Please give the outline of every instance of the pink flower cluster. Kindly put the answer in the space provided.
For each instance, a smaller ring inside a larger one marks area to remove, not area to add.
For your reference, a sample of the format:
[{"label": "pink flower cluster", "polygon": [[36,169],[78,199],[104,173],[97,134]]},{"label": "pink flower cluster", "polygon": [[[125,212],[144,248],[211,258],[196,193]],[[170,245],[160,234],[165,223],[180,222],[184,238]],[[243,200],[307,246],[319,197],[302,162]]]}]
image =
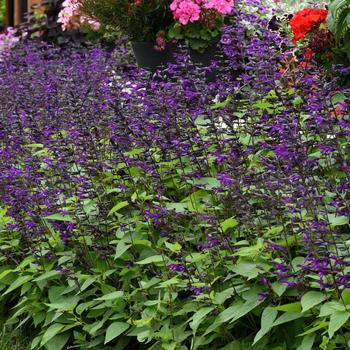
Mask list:
[{"label": "pink flower cluster", "polygon": [[11,48],[17,44],[20,40],[20,37],[15,35],[17,31],[15,28],[9,27],[6,30],[6,32],[0,34],[0,53],[6,50]]},{"label": "pink flower cluster", "polygon": [[100,27],[100,23],[96,21],[86,17],[81,14],[79,0],[65,0],[62,5],[62,9],[59,14],[58,21],[61,25],[63,30],[76,30],[80,28],[84,23],[90,26],[92,30],[97,31]]},{"label": "pink flower cluster", "polygon": [[189,22],[195,22],[199,20],[202,9],[214,9],[220,14],[226,15],[231,13],[233,9],[234,4],[234,0],[173,0],[170,6],[174,19],[178,20],[182,25],[186,25]]}]

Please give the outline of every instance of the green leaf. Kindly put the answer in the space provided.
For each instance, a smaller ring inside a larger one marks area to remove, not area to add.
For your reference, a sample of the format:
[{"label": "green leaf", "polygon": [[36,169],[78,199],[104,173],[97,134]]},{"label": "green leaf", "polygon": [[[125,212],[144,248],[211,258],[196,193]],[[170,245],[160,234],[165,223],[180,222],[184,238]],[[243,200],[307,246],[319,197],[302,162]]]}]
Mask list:
[{"label": "green leaf", "polygon": [[211,108],[213,110],[219,109],[227,107],[232,100],[232,98],[233,97],[229,96],[225,99],[226,100],[222,102],[218,102],[214,104]]},{"label": "green leaf", "polygon": [[336,93],[336,94],[332,96],[331,101],[334,106],[337,102],[344,102],[346,100],[346,96],[342,93]]},{"label": "green leaf", "polygon": [[52,309],[54,309],[62,311],[72,311],[77,305],[79,301],[79,297],[73,296],[69,296],[71,297],[63,297],[56,302],[52,303],[44,303]]},{"label": "green leaf", "polygon": [[302,97],[301,96],[297,96],[297,98],[296,96],[293,102],[293,105],[297,107],[298,106],[302,105],[304,101]]},{"label": "green leaf", "polygon": [[192,320],[190,323],[190,326],[193,331],[194,335],[195,334],[200,324],[208,313],[209,313],[215,308],[213,307],[204,307],[198,311],[193,315]]},{"label": "green leaf", "polygon": [[158,284],[160,285],[154,288],[160,289],[158,288],[166,288],[170,286],[171,285],[173,285],[179,283],[178,277],[176,276],[174,276],[174,277],[170,279],[160,283]]},{"label": "green leaf", "polygon": [[271,330],[274,325],[274,322],[278,314],[278,311],[273,309],[273,308],[268,307],[266,308],[265,308],[262,314],[261,323],[261,328],[254,338],[254,344],[257,342]]},{"label": "green leaf", "polygon": [[15,280],[9,287],[5,292],[3,295],[5,295],[20,287],[31,280],[32,280],[32,276],[28,276],[22,276]]},{"label": "green leaf", "polygon": [[37,282],[41,281],[55,277],[60,276],[59,272],[55,270],[51,270],[53,271],[49,271],[34,279],[33,282]]},{"label": "green leaf", "polygon": [[300,346],[296,349],[299,350],[312,350],[312,349],[316,335],[314,334],[309,334],[304,337],[302,342]]},{"label": "green leaf", "polygon": [[279,282],[275,282],[273,283],[272,284],[272,289],[278,296],[282,296],[284,292],[285,292],[287,288],[286,284],[284,284]]},{"label": "green leaf", "polygon": [[154,263],[156,263],[163,262],[163,258],[162,255],[153,255],[155,256],[151,256],[147,258],[138,262],[136,262],[136,264],[143,265]]},{"label": "green leaf", "polygon": [[250,312],[251,311],[261,303],[262,303],[262,300],[259,300],[257,297],[256,301],[247,301],[238,311],[234,316],[230,323],[234,322]]},{"label": "green leaf", "polygon": [[230,307],[221,312],[217,317],[212,325],[208,327],[204,335],[208,334],[212,331],[216,329],[220,324],[225,323],[229,321],[231,323],[236,321],[254,309],[260,304],[262,303],[262,300],[259,300],[257,295],[244,303],[240,301],[235,303]]},{"label": "green leaf", "polygon": [[87,328],[87,330],[90,335],[94,335],[99,329],[101,329],[106,321],[107,320],[104,319],[97,321],[94,323],[88,326],[92,326],[91,327]]},{"label": "green leaf", "polygon": [[350,304],[350,289],[344,289],[341,295],[341,297],[342,301],[346,304]]},{"label": "green leaf", "polygon": [[39,345],[42,338],[41,336],[36,336],[38,337],[35,337],[31,343],[31,350],[37,349],[38,345]]},{"label": "green leaf", "polygon": [[168,34],[170,39],[175,38],[179,40],[183,39],[182,29],[181,26],[174,25],[168,30]]},{"label": "green leaf", "polygon": [[345,311],[337,311],[331,315],[328,329],[328,333],[330,338],[332,338],[337,331],[347,322],[350,316],[349,312]]},{"label": "green leaf", "polygon": [[204,178],[188,180],[188,182],[196,186],[202,186],[207,190],[212,190],[212,189],[220,187],[220,181],[213,177],[202,177]]},{"label": "green leaf", "polygon": [[85,290],[96,281],[96,278],[94,277],[90,277],[86,279],[81,286],[80,290],[81,292]]},{"label": "green leaf", "polygon": [[233,318],[235,317],[235,316],[242,307],[244,304],[241,302],[236,302],[231,306],[222,311],[216,318],[214,322],[211,326],[210,325],[204,334],[204,335],[208,334],[212,331],[214,330],[220,325],[227,322]]},{"label": "green leaf", "polygon": [[209,257],[209,253],[193,253],[187,256],[186,256],[185,260],[188,262],[192,263],[196,263],[205,259]]},{"label": "green leaf", "polygon": [[161,279],[154,277],[150,280],[142,281],[139,282],[141,287],[143,288],[141,289],[147,289],[159,283],[160,281],[161,283]]},{"label": "green leaf", "polygon": [[320,310],[319,317],[323,317],[328,316],[332,314],[336,311],[345,311],[346,309],[344,305],[339,302],[335,301],[331,301],[323,304]]},{"label": "green leaf", "polygon": [[48,350],[62,350],[68,341],[70,336],[69,332],[64,334],[60,334],[55,336],[50,340],[47,342],[46,346]]},{"label": "green leaf", "polygon": [[110,216],[116,212],[129,205],[129,202],[128,201],[125,201],[121,202],[116,205],[109,211],[108,216]]},{"label": "green leaf", "polygon": [[131,246],[132,245],[126,245],[124,241],[120,241],[117,246],[116,248],[116,252],[114,258],[115,259],[117,259],[125,253]]},{"label": "green leaf", "polygon": [[80,315],[85,311],[96,305],[98,302],[97,303],[94,299],[93,301],[85,302],[86,303],[81,303],[76,307],[75,312],[79,315]]},{"label": "green leaf", "polygon": [[14,271],[12,270],[4,270],[4,271],[0,273],[0,281],[6,277],[6,276],[12,272]]},{"label": "green leaf", "polygon": [[122,322],[114,322],[107,328],[105,338],[104,344],[106,344],[120,335],[127,330],[130,326],[129,324]]},{"label": "green leaf", "polygon": [[325,296],[324,293],[316,291],[310,291],[303,295],[303,296],[301,299],[302,312],[305,312],[310,309],[319,304],[325,300]]},{"label": "green leaf", "polygon": [[170,210],[174,210],[178,213],[185,213],[188,208],[188,204],[186,203],[180,203],[172,202],[170,203],[166,203],[166,208]]},{"label": "green leaf", "polygon": [[55,214],[48,216],[47,216],[43,218],[52,221],[72,222],[76,222],[75,221],[71,216],[68,215]]},{"label": "green leaf", "polygon": [[208,117],[201,115],[197,117],[194,122],[196,124],[194,125],[201,126],[206,126],[211,124],[212,122]]},{"label": "green leaf", "polygon": [[165,241],[165,246],[170,250],[173,252],[175,252],[180,251],[182,247],[181,246],[178,242],[172,243]]},{"label": "green leaf", "polygon": [[349,223],[349,217],[345,216],[337,216],[334,214],[329,214],[328,219],[329,217],[329,221],[332,226],[338,226],[345,225]]},{"label": "green leaf", "polygon": [[320,330],[318,329],[326,328],[328,326],[328,322],[327,321],[323,319],[324,320],[319,321],[316,326],[313,327],[308,329],[308,330],[298,335],[299,336],[303,336],[315,333],[315,331]]},{"label": "green leaf", "polygon": [[301,304],[300,302],[297,302],[293,303],[282,305],[273,308],[275,309],[275,310],[287,312],[294,313],[300,313],[301,311]]},{"label": "green leaf", "polygon": [[124,292],[122,291],[115,291],[110,293],[109,293],[101,297],[95,299],[95,300],[102,301],[118,299],[123,297],[124,296]]},{"label": "green leaf", "polygon": [[230,218],[229,218],[222,222],[220,225],[223,231],[226,232],[228,229],[236,227],[238,224],[236,220],[232,217]]},{"label": "green leaf", "polygon": [[41,346],[43,346],[60,332],[64,327],[64,325],[58,323],[54,323],[56,324],[53,324],[47,329],[43,335],[41,342]]},{"label": "green leaf", "polygon": [[48,292],[49,300],[52,303],[58,302],[63,300],[62,294],[66,290],[65,286],[51,286]]},{"label": "green leaf", "polygon": [[286,312],[276,319],[274,323],[274,326],[277,326],[281,324],[287,323],[300,318],[304,317],[302,313],[294,313]]},{"label": "green leaf", "polygon": [[221,292],[215,294],[213,301],[214,304],[223,304],[226,300],[227,299],[234,294],[234,288],[232,287],[229,288]]},{"label": "green leaf", "polygon": [[257,267],[257,264],[253,262],[240,260],[237,264],[237,265],[232,268],[232,271],[240,275],[249,278],[247,279],[252,279],[257,277],[260,271]]}]

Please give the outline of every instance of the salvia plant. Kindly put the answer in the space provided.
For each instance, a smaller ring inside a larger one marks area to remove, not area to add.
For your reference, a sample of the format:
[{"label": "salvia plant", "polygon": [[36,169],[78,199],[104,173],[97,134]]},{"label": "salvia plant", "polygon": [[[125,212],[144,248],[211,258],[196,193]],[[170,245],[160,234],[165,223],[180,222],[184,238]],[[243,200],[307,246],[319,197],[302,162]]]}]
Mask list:
[{"label": "salvia plant", "polygon": [[[121,41],[112,53],[99,48],[60,48],[38,42],[26,42],[5,54],[0,64],[0,168],[0,305],[6,330],[22,329],[31,335],[30,349],[148,349],[157,350],[232,349],[277,350],[348,349],[350,345],[350,279],[349,228],[350,124],[349,105],[350,87],[326,78],[323,70],[314,64],[301,68],[289,55],[293,49],[288,40],[269,30],[265,9],[258,0],[236,2],[231,23],[224,27],[219,47],[224,61],[205,68],[194,66],[185,51],[179,54],[176,62],[152,74],[134,66],[127,44]],[[215,69],[217,80],[207,81],[205,70]],[[344,74],[349,73],[347,68],[335,67]]]}]

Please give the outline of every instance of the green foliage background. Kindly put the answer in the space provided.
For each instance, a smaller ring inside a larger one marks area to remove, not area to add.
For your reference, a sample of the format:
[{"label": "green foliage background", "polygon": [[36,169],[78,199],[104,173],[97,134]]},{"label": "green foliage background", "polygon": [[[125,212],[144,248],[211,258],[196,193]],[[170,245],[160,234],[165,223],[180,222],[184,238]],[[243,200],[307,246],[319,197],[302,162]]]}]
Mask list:
[{"label": "green foliage background", "polygon": [[5,0],[0,0],[0,30],[4,27],[5,23],[5,15],[6,11],[5,4]]},{"label": "green foliage background", "polygon": [[329,9],[329,13],[327,21],[329,27],[333,34],[334,34],[340,48],[340,51],[347,56],[350,61],[350,0],[336,0],[331,2]]}]

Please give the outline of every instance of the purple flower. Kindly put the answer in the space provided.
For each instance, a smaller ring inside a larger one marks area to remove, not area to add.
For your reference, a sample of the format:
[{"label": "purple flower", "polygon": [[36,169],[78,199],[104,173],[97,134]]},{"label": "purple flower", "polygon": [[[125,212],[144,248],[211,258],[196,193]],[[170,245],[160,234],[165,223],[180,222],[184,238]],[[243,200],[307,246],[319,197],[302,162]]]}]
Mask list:
[{"label": "purple flower", "polygon": [[261,291],[263,292],[259,292],[258,296],[258,300],[261,301],[262,301],[266,300],[269,295],[269,292],[265,291]]},{"label": "purple flower", "polygon": [[125,266],[129,269],[133,267],[133,262],[131,261],[125,261]]},{"label": "purple flower", "polygon": [[169,264],[168,267],[169,271],[173,273],[177,272],[181,273],[185,272],[186,269],[185,268],[182,264]]},{"label": "purple flower", "polygon": [[224,34],[221,36],[220,43],[224,45],[228,45],[232,44],[232,40],[233,41],[231,36],[227,34]]},{"label": "purple flower", "polygon": [[229,174],[228,174],[224,172],[220,172],[222,173],[217,173],[217,178],[219,181],[222,187],[231,187],[233,182],[233,181]]},{"label": "purple flower", "polygon": [[279,145],[277,145],[274,147],[274,151],[276,156],[278,159],[287,160],[290,158],[290,153],[288,149],[287,145],[283,144]]},{"label": "purple flower", "polygon": [[193,294],[198,295],[202,294],[203,292],[203,288],[201,287],[189,287],[189,289]]}]

